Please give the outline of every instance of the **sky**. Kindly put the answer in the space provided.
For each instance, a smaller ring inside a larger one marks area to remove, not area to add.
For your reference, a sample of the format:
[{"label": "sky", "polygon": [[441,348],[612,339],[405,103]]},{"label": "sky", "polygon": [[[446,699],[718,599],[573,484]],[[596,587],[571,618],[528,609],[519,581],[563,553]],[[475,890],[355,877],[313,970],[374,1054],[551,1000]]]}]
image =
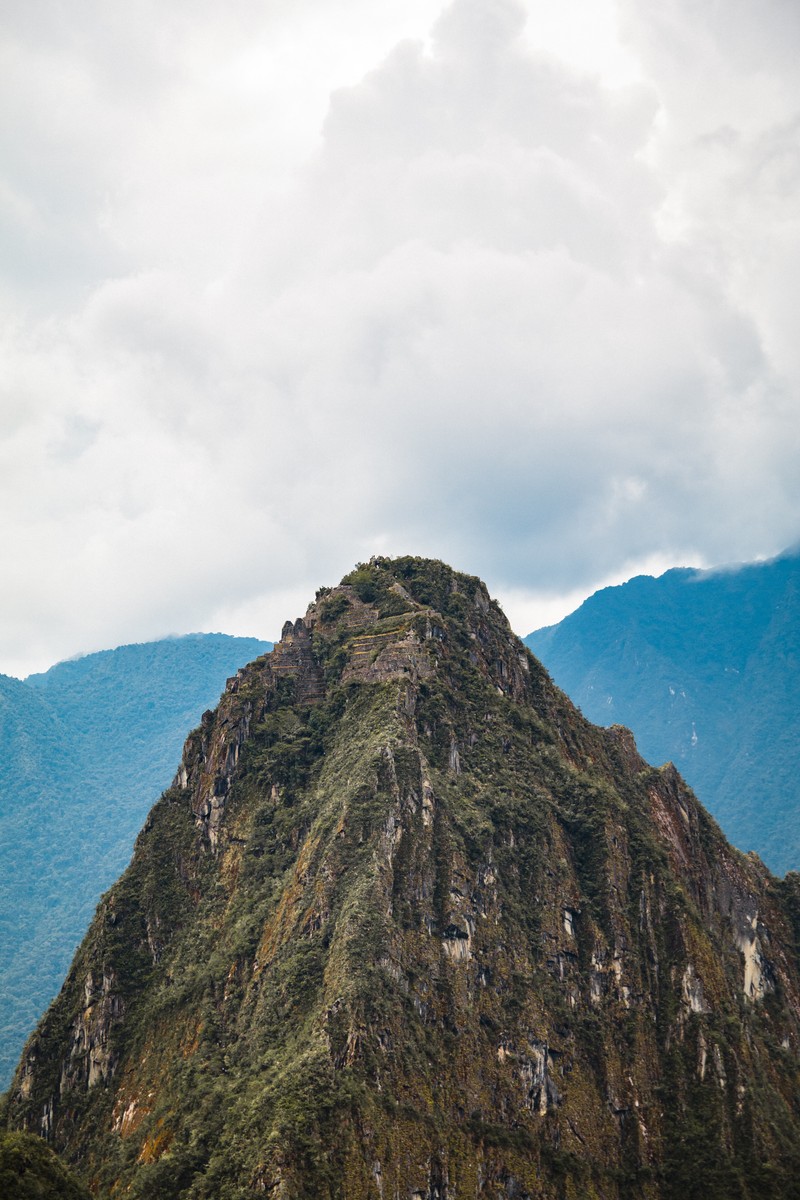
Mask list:
[{"label": "sky", "polygon": [[198,629],[277,638],[284,620],[301,614],[316,591],[373,554],[428,554],[485,579],[521,635],[564,615],[597,587],[643,572],[768,557],[800,539],[800,141],[800,5],[787,0],[452,0],[214,0],[132,0],[128,3],[40,1],[4,5],[0,39],[0,525],[6,564],[0,580],[0,672],[21,676],[81,652]]}]

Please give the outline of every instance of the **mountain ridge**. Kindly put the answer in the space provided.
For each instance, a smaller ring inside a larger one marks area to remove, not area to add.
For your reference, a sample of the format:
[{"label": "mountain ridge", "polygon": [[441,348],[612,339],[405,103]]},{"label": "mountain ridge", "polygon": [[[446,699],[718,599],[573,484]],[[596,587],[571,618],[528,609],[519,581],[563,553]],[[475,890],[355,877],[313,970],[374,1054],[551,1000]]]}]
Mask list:
[{"label": "mountain ridge", "polygon": [[222,635],[193,635],[152,643],[140,643],[69,660],[24,681],[0,676],[0,784],[3,794],[3,818],[0,824],[0,984],[0,1087],[6,1086],[27,1034],[60,985],[75,948],[88,925],[101,891],[111,884],[128,861],[136,832],[179,758],[186,731],[210,703],[215,703],[224,682],[241,664],[272,645],[256,639],[235,639]]},{"label": "mountain ridge", "polygon": [[800,746],[795,719],[800,692],[800,553],[795,548],[764,562],[710,569],[676,568],[656,578],[642,575],[621,585],[597,592],[561,622],[530,634],[525,641],[590,720],[605,725],[616,721],[632,728],[646,758],[655,761],[673,760],[737,845],[758,851],[773,869],[782,872],[800,866],[800,801],[796,781],[800,767]]}]

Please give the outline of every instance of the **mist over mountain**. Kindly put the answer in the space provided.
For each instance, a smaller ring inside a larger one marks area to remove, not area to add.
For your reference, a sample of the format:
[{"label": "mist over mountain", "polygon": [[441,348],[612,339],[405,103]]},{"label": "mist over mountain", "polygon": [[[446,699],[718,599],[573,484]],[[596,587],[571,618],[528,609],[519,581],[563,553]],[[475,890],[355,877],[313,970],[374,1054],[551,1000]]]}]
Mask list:
[{"label": "mist over mountain", "polygon": [[276,650],[239,671],[187,740],[175,780],[148,814],[129,867],[103,898],[59,995],[26,1046],[5,1106],[10,1128],[42,1134],[99,1200],[234,1200],[252,1194],[283,1200],[566,1200],[751,1200],[796,1198],[800,1164],[800,960],[800,876],[776,880],[759,860],[733,849],[672,766],[648,767],[625,729],[604,730],[587,722],[520,642],[481,581],[428,559],[374,559],[319,593],[303,618],[287,622]]},{"label": "mist over mountain", "polygon": [[651,762],[673,761],[737,847],[757,851],[773,870],[783,872],[800,865],[800,552],[792,550],[770,561],[713,570],[675,569],[657,578],[644,575],[594,594],[575,612],[556,625],[532,633],[524,640],[589,719],[603,725],[621,723],[633,729],[641,753]]},{"label": "mist over mountain", "polygon": [[177,764],[186,733],[206,707],[216,702],[226,679],[244,663],[271,649],[271,642],[215,634],[199,634],[108,650],[59,664],[23,681],[0,675],[0,786],[3,798],[0,831],[0,1087],[5,1086],[27,1035],[60,985],[78,941],[86,929],[98,899],[129,861],[135,835],[147,812]]}]

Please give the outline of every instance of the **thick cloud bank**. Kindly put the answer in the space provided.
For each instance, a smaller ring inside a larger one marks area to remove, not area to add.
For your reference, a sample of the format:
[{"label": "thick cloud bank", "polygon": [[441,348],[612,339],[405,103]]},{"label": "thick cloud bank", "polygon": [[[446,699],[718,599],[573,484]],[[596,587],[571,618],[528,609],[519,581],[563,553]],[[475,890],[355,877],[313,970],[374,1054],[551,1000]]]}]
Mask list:
[{"label": "thick cloud bank", "polygon": [[58,5],[33,28],[20,5],[2,40],[3,179],[0,192],[6,272],[2,286],[2,532],[10,563],[3,580],[0,670],[29,670],[70,652],[196,626],[271,635],[314,588],[373,552],[429,552],[484,574],[524,631],[537,622],[536,596],[572,593],[642,562],[717,561],[774,552],[798,537],[798,233],[800,17],[782,0],[699,6],[686,0],[619,0],[619,48],[638,69],[638,81],[619,84],[546,53],[536,35],[545,11],[510,0],[457,0],[440,12],[437,4],[279,5],[185,6],[176,0],[162,7],[86,5],[79,25]]}]

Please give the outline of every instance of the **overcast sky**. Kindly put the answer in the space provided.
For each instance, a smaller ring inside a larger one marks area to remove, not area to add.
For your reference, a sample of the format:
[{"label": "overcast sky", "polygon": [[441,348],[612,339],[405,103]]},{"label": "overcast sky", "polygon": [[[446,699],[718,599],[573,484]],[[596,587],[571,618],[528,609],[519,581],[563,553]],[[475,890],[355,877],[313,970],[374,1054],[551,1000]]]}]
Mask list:
[{"label": "overcast sky", "polygon": [[484,577],[521,634],[562,615],[601,583],[681,563],[710,564],[769,555],[800,539],[800,148],[800,7],[795,0],[454,0],[190,0],[84,0],[5,4],[0,52],[0,349],[0,517],[5,557],[0,605],[0,671],[21,675],[76,653],[196,629],[276,637],[285,618],[300,615],[315,591],[373,553],[431,554]]}]

